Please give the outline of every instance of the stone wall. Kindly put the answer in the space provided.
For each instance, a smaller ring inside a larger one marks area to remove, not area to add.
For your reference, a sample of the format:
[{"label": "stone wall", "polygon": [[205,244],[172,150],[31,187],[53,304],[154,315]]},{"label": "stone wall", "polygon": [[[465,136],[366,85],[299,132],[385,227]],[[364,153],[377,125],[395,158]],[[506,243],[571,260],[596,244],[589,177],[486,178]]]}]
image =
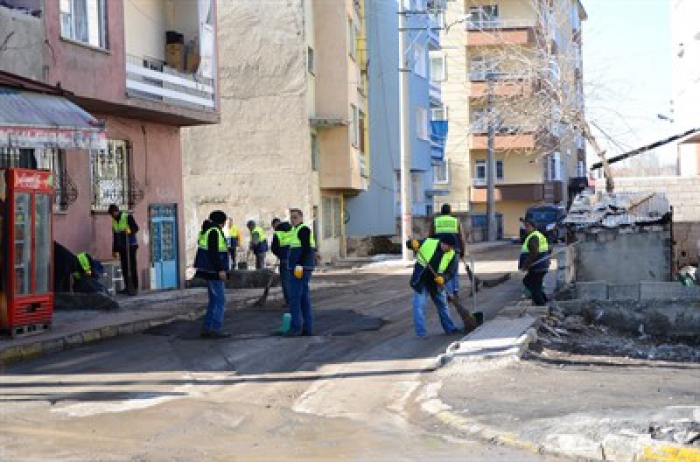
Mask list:
[{"label": "stone wall", "polygon": [[[616,192],[655,192],[665,194],[674,209],[674,226],[673,235],[675,243],[674,251],[677,268],[690,264],[698,265],[700,258],[700,177],[677,177],[672,177],[615,178]],[[599,180],[596,185],[599,190],[604,188],[604,180]]]},{"label": "stone wall", "polygon": [[309,222],[312,214],[312,178],[310,129],[308,120],[306,54],[302,0],[291,0],[287,2],[249,1],[219,2],[219,39],[221,123],[216,126],[184,129],[182,137],[184,160],[185,208],[184,218],[187,238],[187,261],[192,263],[198,231],[202,222],[212,210],[221,209],[233,218],[244,236],[243,245],[247,245],[250,236],[244,224],[251,218],[263,226],[271,239],[270,221],[276,216],[286,217],[289,207],[302,208]]}]

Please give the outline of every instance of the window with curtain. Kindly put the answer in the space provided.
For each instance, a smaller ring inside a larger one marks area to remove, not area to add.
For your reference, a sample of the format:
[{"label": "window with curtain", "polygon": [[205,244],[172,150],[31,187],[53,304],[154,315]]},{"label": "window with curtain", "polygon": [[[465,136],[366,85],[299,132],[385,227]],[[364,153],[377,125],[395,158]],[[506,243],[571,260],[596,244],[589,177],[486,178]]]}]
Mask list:
[{"label": "window with curtain", "polygon": [[104,48],[108,48],[107,37],[107,23],[106,4],[105,0],[60,0],[60,16],[61,36],[68,39],[82,42],[95,47]]}]

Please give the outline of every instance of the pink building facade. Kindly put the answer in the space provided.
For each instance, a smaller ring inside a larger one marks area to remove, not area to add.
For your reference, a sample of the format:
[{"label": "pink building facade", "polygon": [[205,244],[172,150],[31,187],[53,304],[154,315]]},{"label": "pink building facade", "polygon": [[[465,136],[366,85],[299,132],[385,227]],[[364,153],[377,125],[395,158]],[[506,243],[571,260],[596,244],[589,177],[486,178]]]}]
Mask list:
[{"label": "pink building facade", "polygon": [[25,148],[10,144],[0,148],[0,166],[17,163],[36,168],[52,168],[55,172],[57,189],[54,222],[54,238],[73,252],[87,251],[102,261],[113,261],[111,219],[106,212],[109,204],[116,203],[133,214],[140,227],[138,265],[142,289],[180,288],[184,283],[185,257],[182,158],[180,131],[182,127],[217,123],[219,119],[217,86],[216,33],[215,0],[189,0],[183,3],[163,0],[8,0],[9,6],[0,6],[0,32],[12,33],[8,41],[8,53],[0,54],[0,70],[38,81],[64,90],[64,96],[94,116],[103,126],[106,138],[98,149]]}]

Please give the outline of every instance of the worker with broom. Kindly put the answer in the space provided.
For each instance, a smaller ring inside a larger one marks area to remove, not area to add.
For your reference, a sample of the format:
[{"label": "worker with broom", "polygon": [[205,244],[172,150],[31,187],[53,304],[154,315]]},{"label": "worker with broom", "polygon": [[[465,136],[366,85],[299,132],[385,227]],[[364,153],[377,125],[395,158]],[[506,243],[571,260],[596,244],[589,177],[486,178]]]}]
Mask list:
[{"label": "worker with broom", "polygon": [[420,241],[413,239],[405,244],[415,252],[417,257],[410,283],[414,291],[413,302],[413,318],[416,335],[420,338],[427,338],[427,333],[425,322],[424,308],[427,296],[430,296],[437,310],[443,330],[447,334],[461,333],[462,331],[455,326],[449,314],[445,284],[455,276],[458,260],[455,252],[456,240],[453,235],[447,234],[438,238],[430,238]]}]

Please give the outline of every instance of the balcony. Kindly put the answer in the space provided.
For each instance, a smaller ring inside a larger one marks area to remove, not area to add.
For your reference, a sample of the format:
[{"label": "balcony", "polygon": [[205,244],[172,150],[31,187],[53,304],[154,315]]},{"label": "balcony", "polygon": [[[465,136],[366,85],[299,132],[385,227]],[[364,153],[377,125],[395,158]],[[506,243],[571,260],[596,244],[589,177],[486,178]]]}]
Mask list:
[{"label": "balcony", "polygon": [[319,176],[320,188],[353,193],[357,193],[367,189],[368,168],[365,156],[359,149],[352,146],[349,142],[348,126],[337,125],[318,131],[318,139],[321,157]]},{"label": "balcony", "polygon": [[432,103],[436,105],[442,105],[442,100],[441,83],[436,81],[430,80],[429,89],[429,96]]},{"label": "balcony", "polygon": [[[496,97],[530,97],[534,92],[534,85],[532,81],[527,81],[523,79],[518,79],[518,77],[513,75],[508,79],[500,79],[493,84],[493,95]],[[468,85],[469,98],[484,98],[488,97],[489,91],[489,86],[488,82],[473,79]],[[474,73],[470,73],[470,77],[480,77]]]},{"label": "balcony", "polygon": [[[518,126],[510,126],[497,122],[498,128],[495,134],[494,148],[498,150],[525,149],[535,149],[538,145],[537,131],[534,127]],[[470,142],[472,150],[484,150],[488,149],[488,125],[483,121],[476,121],[471,128]]]},{"label": "balcony", "polygon": [[509,20],[490,19],[490,20],[466,21],[466,30],[467,38],[466,43],[468,47],[492,46],[507,45],[531,45],[535,43],[537,26],[535,20]]},{"label": "balcony", "polygon": [[[495,199],[497,202],[508,201],[518,201],[539,202],[544,199],[544,186],[542,183],[526,184],[497,184],[495,186]],[[482,204],[487,202],[487,189],[485,183],[483,186],[475,185],[471,189],[470,198],[472,203]]]},{"label": "balcony", "polygon": [[440,49],[440,37],[439,32],[444,26],[444,17],[440,14],[430,14],[429,19],[427,32],[428,38],[428,44],[431,49]]},{"label": "balcony", "polygon": [[126,69],[126,87],[128,96],[158,101],[171,105],[200,110],[207,110],[212,111],[216,109],[215,93],[213,80],[200,77],[193,73],[182,72],[168,66],[162,61],[133,56],[127,56]]}]

